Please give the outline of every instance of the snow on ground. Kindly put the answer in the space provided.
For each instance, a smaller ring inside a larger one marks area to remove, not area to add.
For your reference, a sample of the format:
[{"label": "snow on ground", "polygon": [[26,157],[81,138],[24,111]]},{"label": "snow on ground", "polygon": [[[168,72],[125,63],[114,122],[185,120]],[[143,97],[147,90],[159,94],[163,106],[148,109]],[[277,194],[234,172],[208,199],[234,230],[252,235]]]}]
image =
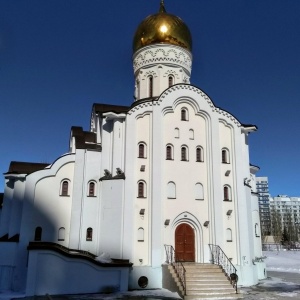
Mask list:
[{"label": "snow on ground", "polygon": [[296,251],[292,250],[288,251],[280,250],[282,251],[265,251],[264,250],[263,255],[267,257],[265,261],[267,265],[267,271],[289,272],[292,273],[300,273],[300,251]]},{"label": "snow on ground", "polygon": [[[264,251],[262,256],[266,256],[265,261],[267,265],[268,277],[267,279],[263,280],[256,286],[247,288],[243,288],[239,291],[243,294],[243,298],[248,300],[269,299],[287,299],[291,298],[296,299],[300,299],[300,272],[300,251],[285,251]],[[173,293],[165,289],[158,289],[156,290],[145,290],[121,293],[107,294],[71,296],[67,297],[71,300],[77,300],[82,299],[91,300],[102,299],[106,300],[121,299],[130,299],[127,297],[143,297],[143,299],[181,299],[177,293]],[[10,292],[12,291],[4,291],[0,293],[0,300],[7,300],[19,298],[22,298],[26,295]]]}]

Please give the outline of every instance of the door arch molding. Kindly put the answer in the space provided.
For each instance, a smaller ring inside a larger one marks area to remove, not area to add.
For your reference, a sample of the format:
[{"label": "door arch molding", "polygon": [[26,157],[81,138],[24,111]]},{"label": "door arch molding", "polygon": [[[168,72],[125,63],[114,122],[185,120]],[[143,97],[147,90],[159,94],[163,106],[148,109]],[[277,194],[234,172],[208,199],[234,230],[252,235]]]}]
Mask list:
[{"label": "door arch molding", "polygon": [[181,213],[173,220],[171,225],[173,240],[173,245],[175,249],[175,232],[177,227],[181,224],[185,223],[189,225],[194,229],[195,237],[195,262],[204,262],[204,254],[203,233],[203,227],[197,218],[192,214],[186,211],[186,212]]}]

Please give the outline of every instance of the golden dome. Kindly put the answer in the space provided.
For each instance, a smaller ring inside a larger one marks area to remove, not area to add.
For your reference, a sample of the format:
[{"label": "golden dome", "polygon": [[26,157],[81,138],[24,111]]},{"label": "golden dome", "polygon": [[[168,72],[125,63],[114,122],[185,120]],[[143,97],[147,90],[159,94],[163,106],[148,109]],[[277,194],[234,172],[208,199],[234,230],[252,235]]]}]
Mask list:
[{"label": "golden dome", "polygon": [[190,32],[188,28],[185,24],[179,17],[166,13],[163,0],[161,1],[159,13],[151,15],[144,19],[138,27],[133,40],[133,50],[134,52],[145,46],[152,44],[160,43],[169,44],[180,46],[189,50],[190,52],[192,49],[192,40]]}]

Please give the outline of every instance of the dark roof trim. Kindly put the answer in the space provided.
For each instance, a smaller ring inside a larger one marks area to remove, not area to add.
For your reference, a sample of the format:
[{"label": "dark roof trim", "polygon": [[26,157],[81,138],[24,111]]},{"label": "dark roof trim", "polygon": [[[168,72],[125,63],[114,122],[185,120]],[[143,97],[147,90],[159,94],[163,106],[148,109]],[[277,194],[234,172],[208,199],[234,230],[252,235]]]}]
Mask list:
[{"label": "dark roof trim", "polygon": [[70,249],[59,244],[48,242],[30,242],[27,248],[29,250],[51,250],[61,254],[62,255],[72,258],[77,259],[83,259],[100,266],[109,268],[112,267],[123,267],[128,268],[132,266],[133,264],[128,261],[130,260],[115,259],[111,259],[111,263],[102,263],[98,261],[95,260],[96,257],[97,256],[87,251],[72,249]]},{"label": "dark roof trim", "polygon": [[103,113],[112,112],[117,113],[115,114],[126,113],[129,111],[130,107],[128,106],[122,106],[106,104],[94,103],[93,105],[93,109],[96,113],[100,113],[102,115]]},{"label": "dark roof trim", "polygon": [[6,234],[0,238],[0,242],[19,242],[19,234],[15,234],[15,235],[9,238],[9,236],[10,235]]},{"label": "dark roof trim", "polygon": [[8,172],[4,173],[4,175],[11,174],[27,174],[27,175],[44,169],[50,165],[49,163],[40,163],[24,162],[12,161],[10,164]]}]

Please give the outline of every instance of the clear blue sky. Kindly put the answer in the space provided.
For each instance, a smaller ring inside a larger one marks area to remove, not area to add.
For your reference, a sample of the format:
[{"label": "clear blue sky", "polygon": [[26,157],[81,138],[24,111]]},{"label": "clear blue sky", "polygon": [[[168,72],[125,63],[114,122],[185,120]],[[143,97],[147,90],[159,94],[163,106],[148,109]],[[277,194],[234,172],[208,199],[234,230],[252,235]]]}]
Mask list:
[{"label": "clear blue sky", "polygon": [[[0,149],[0,172],[7,172],[10,160],[40,162],[51,162],[67,151],[71,126],[81,126],[88,131],[92,103],[98,102],[130,106],[133,100],[132,41],[135,29],[147,15],[158,12],[159,0],[106,1],[102,0],[0,0],[0,119],[2,131]],[[300,117],[300,0],[165,0],[167,11],[181,17],[190,28],[193,39],[193,66],[191,82],[206,92],[216,105],[230,112],[243,123],[258,125],[259,131],[250,135],[250,162],[262,168],[257,176],[268,176],[271,195],[286,194],[300,197],[300,154]],[[4,190],[3,178],[0,182],[0,192]]]}]

